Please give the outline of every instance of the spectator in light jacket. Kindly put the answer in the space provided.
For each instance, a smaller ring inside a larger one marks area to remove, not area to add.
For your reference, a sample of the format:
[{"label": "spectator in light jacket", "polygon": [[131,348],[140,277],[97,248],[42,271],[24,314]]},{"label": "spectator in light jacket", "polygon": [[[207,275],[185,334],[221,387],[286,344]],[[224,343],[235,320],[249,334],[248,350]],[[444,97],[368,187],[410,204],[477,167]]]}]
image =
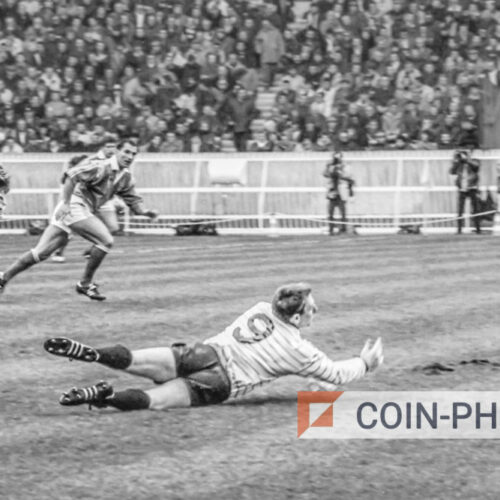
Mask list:
[{"label": "spectator in light jacket", "polygon": [[255,38],[255,49],[260,58],[261,75],[263,84],[268,88],[273,84],[274,78],[277,71],[279,61],[285,52],[284,40],[278,29],[274,27],[269,20],[265,19],[262,22],[262,26]]}]

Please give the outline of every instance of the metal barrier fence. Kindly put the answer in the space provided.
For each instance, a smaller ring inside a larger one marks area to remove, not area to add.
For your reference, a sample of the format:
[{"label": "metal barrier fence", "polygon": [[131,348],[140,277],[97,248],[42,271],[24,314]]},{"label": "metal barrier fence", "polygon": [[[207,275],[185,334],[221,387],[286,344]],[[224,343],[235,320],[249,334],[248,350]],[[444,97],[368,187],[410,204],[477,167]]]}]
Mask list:
[{"label": "metal barrier fence", "polygon": [[[321,172],[332,156],[328,153],[258,154],[214,154],[192,155],[140,154],[133,167],[139,191],[144,197],[148,205],[159,209],[161,216],[154,222],[126,215],[123,222],[126,231],[157,233],[171,231],[172,225],[189,221],[213,220],[221,232],[233,233],[284,232],[321,232],[326,230],[326,182]],[[455,226],[456,192],[453,178],[448,174],[453,151],[345,152],[345,163],[356,182],[354,202],[348,204],[348,222],[359,229],[369,231],[393,231],[405,224],[418,224],[428,231],[450,230]],[[0,232],[23,232],[31,220],[47,221],[56,203],[59,192],[58,182],[62,166],[71,155],[23,154],[2,157],[2,162],[12,175],[12,189],[7,210],[0,222]],[[497,175],[496,166],[500,156],[500,151],[478,151],[474,156],[481,160],[481,180],[483,193],[486,189],[496,192]]]}]

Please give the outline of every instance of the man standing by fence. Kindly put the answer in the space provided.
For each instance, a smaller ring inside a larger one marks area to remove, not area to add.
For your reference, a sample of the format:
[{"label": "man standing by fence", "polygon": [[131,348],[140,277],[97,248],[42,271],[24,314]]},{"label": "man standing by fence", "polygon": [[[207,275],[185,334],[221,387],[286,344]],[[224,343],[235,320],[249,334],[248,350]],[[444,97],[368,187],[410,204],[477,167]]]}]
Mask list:
[{"label": "man standing by fence", "polygon": [[475,215],[480,212],[479,185],[479,175],[480,165],[478,160],[472,159],[470,151],[463,149],[458,149],[454,154],[452,165],[450,169],[450,174],[456,176],[456,185],[458,189],[457,226],[457,234],[461,234],[464,222],[463,217],[466,198],[470,198],[471,213],[474,220],[475,232],[481,234],[481,217]]},{"label": "man standing by fence", "polygon": [[328,182],[327,190],[329,231],[329,235],[334,235],[334,212],[335,208],[339,209],[341,216],[341,221],[339,231],[341,233],[347,233],[346,203],[348,199],[354,196],[353,186],[355,181],[346,173],[342,155],[343,154],[334,152],[332,161],[328,163],[322,175],[327,178]]}]

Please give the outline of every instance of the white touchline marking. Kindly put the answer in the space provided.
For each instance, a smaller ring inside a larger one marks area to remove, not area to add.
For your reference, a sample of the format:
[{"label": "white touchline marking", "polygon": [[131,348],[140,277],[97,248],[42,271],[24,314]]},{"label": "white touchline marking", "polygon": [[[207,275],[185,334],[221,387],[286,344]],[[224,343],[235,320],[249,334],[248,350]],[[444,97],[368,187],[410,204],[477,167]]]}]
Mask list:
[{"label": "white touchline marking", "polygon": [[[135,250],[135,253],[151,253],[167,251],[176,251],[199,250],[206,251],[206,250],[222,248],[235,248],[249,246],[246,244],[240,244],[213,245],[186,246],[158,247],[146,249],[141,249]],[[123,250],[116,250],[111,253],[130,253],[130,250],[127,251]]]},{"label": "white touchline marking", "polygon": [[[297,245],[296,241],[267,242],[255,241],[256,242],[237,243],[233,243],[214,245],[181,246],[159,247],[144,249],[139,249],[135,250],[135,253],[143,254],[168,251],[179,251],[198,250],[202,251],[224,249],[248,247],[250,246],[254,248],[259,247],[259,248],[268,247]],[[129,253],[130,251],[116,249],[112,251],[111,254],[118,254]],[[321,242],[321,240],[309,240],[305,242],[309,245],[313,244],[315,245]]]}]

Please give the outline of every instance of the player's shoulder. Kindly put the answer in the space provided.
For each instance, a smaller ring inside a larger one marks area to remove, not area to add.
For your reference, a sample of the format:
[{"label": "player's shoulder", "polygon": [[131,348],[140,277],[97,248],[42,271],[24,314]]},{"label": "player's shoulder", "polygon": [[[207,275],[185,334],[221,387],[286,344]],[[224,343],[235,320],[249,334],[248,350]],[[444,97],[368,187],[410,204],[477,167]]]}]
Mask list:
[{"label": "player's shoulder", "polygon": [[105,155],[104,151],[100,150],[95,153],[94,154],[93,156],[98,159],[105,160],[107,159],[106,155]]},{"label": "player's shoulder", "polygon": [[98,152],[93,154],[89,156],[89,161],[95,164],[101,165],[105,165],[110,164],[110,158],[107,158],[102,152],[98,151]]},{"label": "player's shoulder", "polygon": [[79,154],[71,157],[68,162],[67,169],[72,168],[82,163],[89,158],[89,155],[85,154]]},{"label": "player's shoulder", "polygon": [[94,166],[101,161],[95,154],[81,154],[72,156],[68,163],[68,167],[75,166]]},{"label": "player's shoulder", "polygon": [[269,302],[263,301],[259,301],[255,306],[255,307],[266,308],[271,308],[271,304]]},{"label": "player's shoulder", "polygon": [[239,317],[237,321],[241,321],[246,322],[252,317],[265,316],[272,320],[275,318],[272,312],[272,307],[270,303],[262,302],[255,303],[255,304],[243,312]]},{"label": "player's shoulder", "polygon": [[249,309],[247,311],[248,314],[256,313],[271,314],[272,312],[272,307],[270,303],[263,301],[257,303]]}]

